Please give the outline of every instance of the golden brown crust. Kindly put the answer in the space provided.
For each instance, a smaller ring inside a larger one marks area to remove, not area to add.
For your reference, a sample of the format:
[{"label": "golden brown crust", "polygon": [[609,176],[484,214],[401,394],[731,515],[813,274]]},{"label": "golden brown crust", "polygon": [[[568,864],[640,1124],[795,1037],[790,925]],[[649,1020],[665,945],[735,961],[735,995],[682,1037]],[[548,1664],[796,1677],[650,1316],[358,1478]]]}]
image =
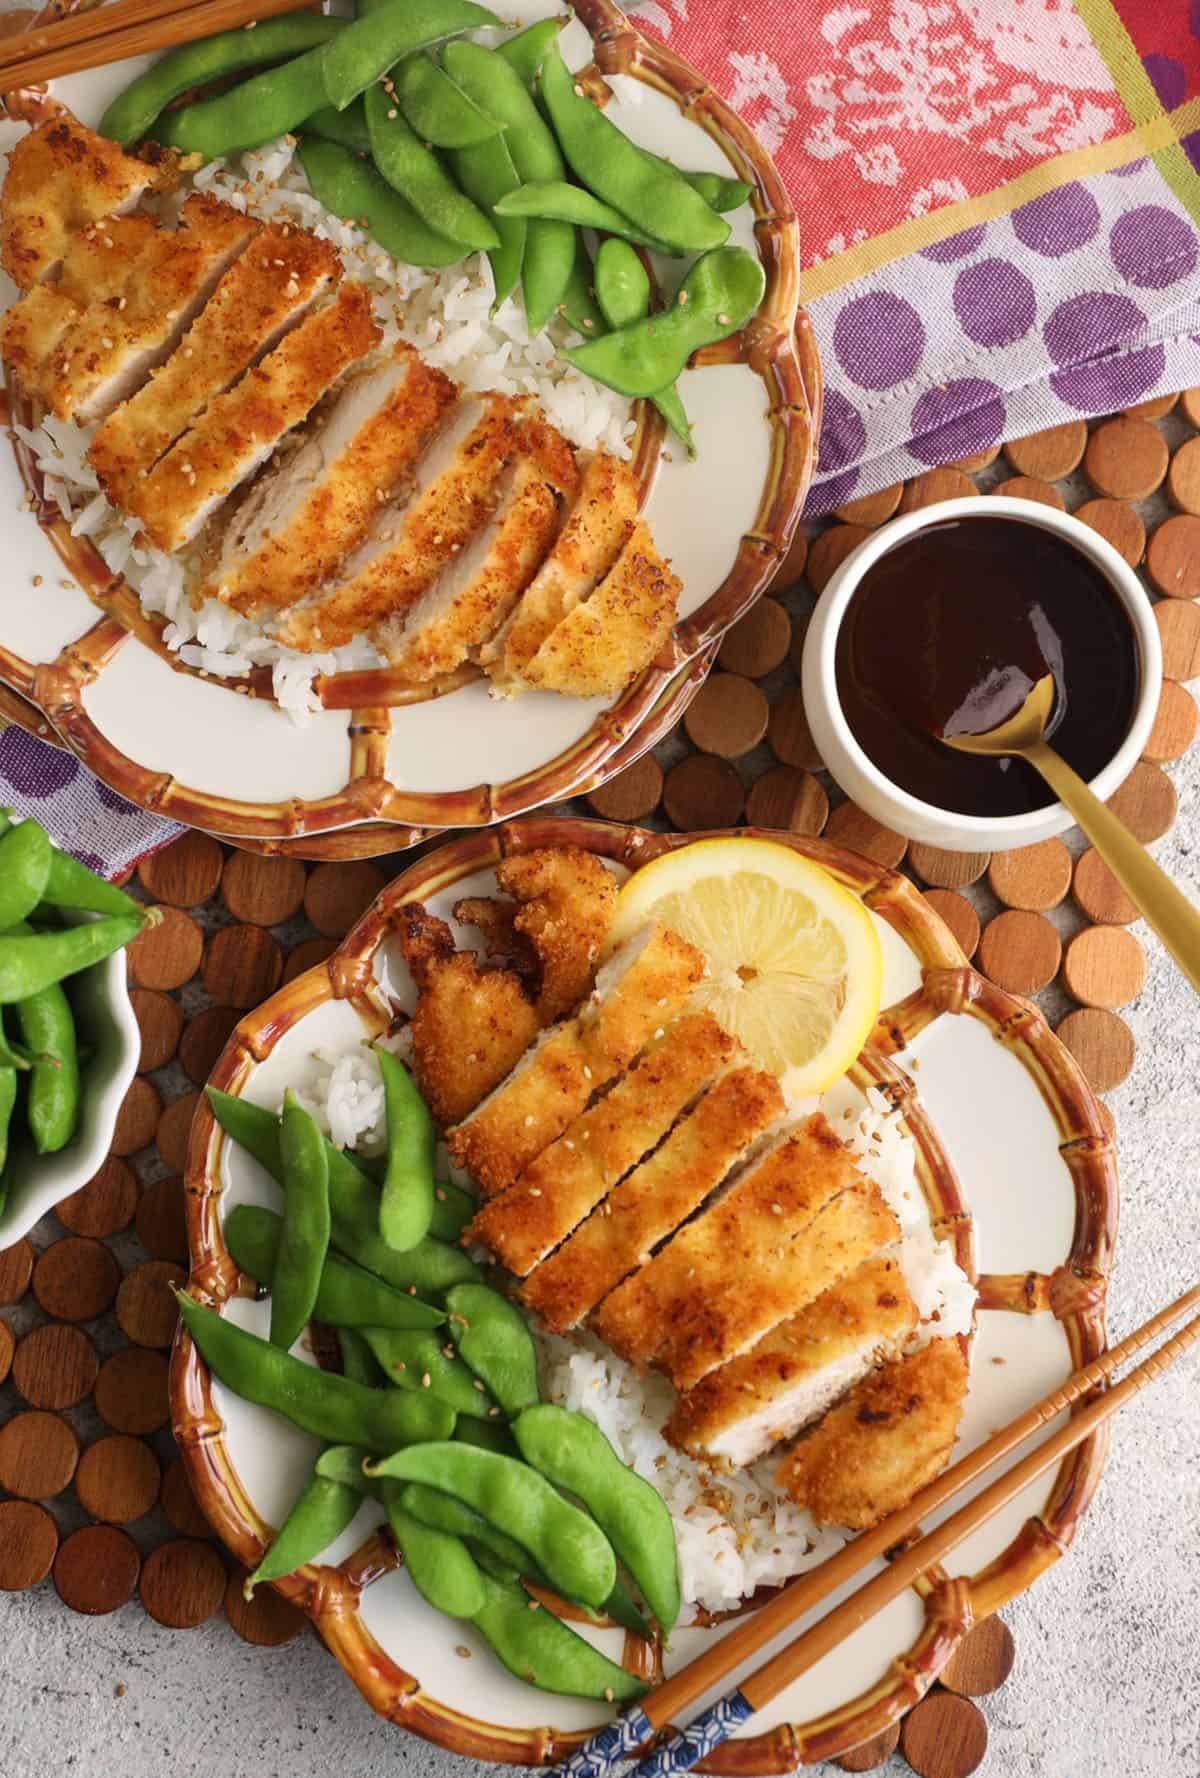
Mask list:
[{"label": "golden brown crust", "polygon": [[577,848],[564,847],[513,854],[497,863],[496,874],[500,888],[521,903],[513,919],[514,930],[530,939],[542,966],[537,1010],[542,1023],[549,1024],[574,1008],[593,987],[596,963],[609,933],[617,895],[616,879],[597,856]]},{"label": "golden brown crust", "polygon": [[533,686],[567,695],[589,697],[614,695],[648,666],[671,633],[682,583],[654,548],[648,525],[640,521],[613,567],[587,599],[570,610],[544,640],[524,669],[524,676]]}]

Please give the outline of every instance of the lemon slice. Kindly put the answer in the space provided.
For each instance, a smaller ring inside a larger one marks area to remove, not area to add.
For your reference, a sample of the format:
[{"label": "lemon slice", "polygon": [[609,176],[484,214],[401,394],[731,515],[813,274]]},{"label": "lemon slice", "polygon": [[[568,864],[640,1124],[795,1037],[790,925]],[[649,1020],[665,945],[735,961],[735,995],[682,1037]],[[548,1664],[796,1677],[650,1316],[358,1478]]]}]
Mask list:
[{"label": "lemon slice", "polygon": [[657,918],[706,953],[710,972],[696,994],[727,1029],[737,1035],[759,1065],[777,1074],[788,1099],[820,1092],[847,1069],[862,1048],[880,1007],[883,961],[878,935],[866,907],[826,870],[786,846],[757,838],[705,840],[665,854],[632,875],[619,893],[610,943],[619,943],[650,918]]}]

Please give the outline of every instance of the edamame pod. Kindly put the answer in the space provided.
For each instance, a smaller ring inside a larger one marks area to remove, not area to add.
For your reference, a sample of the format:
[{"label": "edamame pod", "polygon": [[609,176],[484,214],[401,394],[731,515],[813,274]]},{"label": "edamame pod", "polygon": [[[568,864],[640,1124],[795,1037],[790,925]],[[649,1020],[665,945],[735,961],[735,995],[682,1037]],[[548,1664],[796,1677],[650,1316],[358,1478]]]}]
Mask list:
[{"label": "edamame pod", "polygon": [[34,820],[28,819],[13,827],[0,838],[0,931],[6,931],[31,913],[43,897],[52,858],[51,842],[44,828]]},{"label": "edamame pod", "polygon": [[328,1167],[322,1135],[313,1118],[290,1089],[286,1092],[280,1130],[280,1149],[284,1180],[285,1206],[275,1260],[270,1313],[270,1341],[287,1351],[313,1316],[330,1235]]},{"label": "edamame pod", "polygon": [[401,1504],[411,1515],[432,1528],[454,1536],[469,1537],[489,1549],[510,1568],[519,1573],[529,1571],[532,1565],[528,1553],[522,1546],[499,1531],[465,1503],[439,1489],[420,1483],[399,1484]]},{"label": "edamame pod", "polygon": [[362,1503],[362,1494],[342,1482],[319,1475],[314,1471],[302,1489],[279,1530],[258,1564],[243,1583],[243,1595],[249,1601],[257,1584],[291,1574],[325,1550],[353,1520]]},{"label": "edamame pod", "polygon": [[[395,1290],[364,1270],[330,1251],[325,1257],[313,1310],[314,1318],[337,1327],[341,1335],[363,1326],[399,1329],[431,1329],[446,1320],[444,1312],[407,1292]],[[226,1216],[222,1229],[230,1252],[239,1269],[269,1288],[273,1287],[283,1220],[274,1212],[256,1205],[239,1204]]]},{"label": "edamame pod", "polygon": [[593,266],[582,237],[577,231],[575,243],[575,256],[571,274],[559,305],[560,312],[572,327],[586,338],[599,336],[607,330],[604,319],[595,299],[593,285]]},{"label": "edamame pod", "polygon": [[387,1168],[381,1187],[379,1229],[389,1247],[402,1252],[415,1247],[428,1233],[434,1208],[433,1172],[436,1154],[437,1132],[435,1123],[410,1074],[398,1057],[379,1045],[375,1051],[384,1087],[387,1131]]},{"label": "edamame pod", "polygon": [[342,1374],[351,1380],[373,1387],[379,1386],[384,1380],[382,1373],[367,1343],[356,1330],[342,1326],[336,1329],[335,1335],[342,1359]]},{"label": "edamame pod", "polygon": [[358,1495],[382,1500],[382,1484],[365,1473],[363,1463],[371,1454],[359,1445],[330,1445],[317,1459],[315,1473],[324,1479],[336,1481],[352,1489]]},{"label": "edamame pod", "polygon": [[669,1633],[677,1619],[681,1602],[674,1524],[664,1501],[654,1487],[623,1464],[601,1429],[583,1415],[547,1402],[528,1409],[513,1422],[513,1434],[525,1460],[550,1481],[574,1494],[586,1505],[638,1585],[664,1633]]},{"label": "edamame pod", "polygon": [[372,1472],[396,1480],[425,1482],[463,1500],[497,1528],[526,1548],[556,1590],[596,1608],[603,1605],[616,1579],[615,1559],[607,1538],[593,1520],[567,1501],[536,1471],[517,1460],[460,1443],[433,1441],[395,1452],[371,1466]]},{"label": "edamame pod", "polygon": [[24,1043],[35,1059],[28,1081],[25,1116],[37,1153],[44,1154],[60,1151],[72,1138],[78,1125],[81,1100],[80,1068],[75,1023],[67,995],[60,983],[52,983],[38,994],[18,1003],[16,1010]]},{"label": "edamame pod", "polygon": [[315,136],[301,140],[298,155],[314,195],[325,207],[344,220],[361,225],[382,248],[398,261],[432,269],[456,263],[466,255],[462,246],[431,229],[405,199],[366,160],[339,144]]},{"label": "edamame pod", "polygon": [[384,1482],[383,1496],[389,1522],[406,1567],[416,1587],[430,1604],[448,1616],[473,1619],[486,1603],[485,1578],[461,1539],[434,1529],[414,1518],[401,1504],[402,1487],[395,1483]]},{"label": "edamame pod", "polygon": [[528,89],[532,90],[539,74],[548,46],[553,43],[566,21],[562,16],[537,21],[496,46],[496,51],[514,70]]},{"label": "edamame pod", "polygon": [[643,318],[649,311],[651,292],[650,277],[640,257],[624,239],[610,238],[600,242],[594,264],[594,280],[597,303],[609,328],[620,328]]},{"label": "edamame pod", "polygon": [[506,1456],[519,1456],[517,1449],[509,1431],[507,1423],[500,1418],[492,1419],[477,1419],[469,1417],[460,1417],[456,1424],[454,1438],[458,1442]]},{"label": "edamame pod", "polygon": [[489,215],[501,244],[488,252],[494,281],[493,311],[513,291],[520,277],[526,239],[526,225],[523,219],[497,216],[494,207],[499,198],[516,188],[520,181],[504,138],[500,136],[485,145],[462,149],[450,155],[452,170],[467,195]]},{"label": "edamame pod", "polygon": [[485,1602],[472,1619],[500,1660],[515,1676],[545,1691],[622,1702],[644,1696],[648,1684],[612,1661],[545,1608],[530,1610],[531,1600],[518,1582],[489,1573],[484,1573]]},{"label": "edamame pod", "polygon": [[377,7],[345,29],[327,50],[323,72],[325,91],[330,102],[341,111],[402,58],[458,33],[501,24],[495,14],[469,0],[390,0],[389,4]]},{"label": "edamame pod", "polygon": [[338,112],[333,106],[325,105],[311,115],[303,124],[303,131],[320,137],[362,154],[370,152],[370,142],[363,103],[360,98],[343,112]]},{"label": "edamame pod", "polygon": [[10,1136],[10,1127],[17,1094],[17,1070],[8,1064],[0,1064],[0,1209],[3,1205],[7,1188],[7,1176],[5,1172],[8,1155]]},{"label": "edamame pod", "polygon": [[446,1293],[450,1336],[467,1366],[488,1389],[505,1414],[512,1417],[539,1400],[536,1351],[530,1330],[521,1312],[503,1296],[483,1284],[461,1284]]},{"label": "edamame pod", "polygon": [[53,846],[48,876],[42,898],[44,903],[54,906],[114,915],[136,914],[143,919],[147,918],[147,909],[124,891],[97,874],[68,853]]},{"label": "edamame pod", "polygon": [[199,153],[206,161],[254,148],[298,127],[326,102],[321,66],[329,45],[322,44],[214,97],[192,103],[167,114],[158,133],[160,141],[188,153]]},{"label": "edamame pod", "polygon": [[421,52],[404,59],[392,72],[394,99],[409,124],[421,140],[437,148],[454,149],[472,146],[500,135],[501,126],[477,106],[474,102],[427,53]]},{"label": "edamame pod", "polygon": [[238,27],[192,42],[171,51],[117,95],[104,112],[97,130],[125,147],[150,133],[152,126],[167,105],[180,94],[245,69],[298,54],[328,41],[344,27],[345,20],[304,12],[259,21],[253,31]]},{"label": "edamame pod", "polygon": [[147,921],[144,909],[136,914],[108,917],[56,931],[26,934],[10,932],[0,935],[0,1004],[14,1004],[36,995],[55,982],[90,967],[130,942]]},{"label": "edamame pod", "polygon": [[564,180],[546,180],[523,184],[499,202],[496,207],[499,215],[555,220],[620,237],[631,242],[669,254],[674,250],[630,221],[614,208],[583,189]]},{"label": "edamame pod", "polygon": [[703,199],[715,212],[726,213],[738,209],[748,201],[753,189],[748,183],[731,177],[708,171],[687,172],[681,171],[680,175]]},{"label": "edamame pod", "polygon": [[422,1331],[407,1331],[368,1327],[363,1330],[365,1339],[390,1382],[403,1389],[423,1393],[445,1402],[459,1414],[484,1419],[498,1411],[492,1398],[483,1390],[466,1365],[443,1350],[444,1337]]},{"label": "edamame pod", "polygon": [[500,238],[491,222],[450,179],[435,156],[420,141],[381,86],[372,85],[363,98],[374,163],[386,182],[408,202],[430,229],[472,251],[498,247]]},{"label": "edamame pod", "polygon": [[434,1191],[434,1201],[429,1230],[430,1234],[440,1241],[456,1241],[475,1213],[478,1207],[477,1200],[464,1190],[448,1181],[435,1182]]}]

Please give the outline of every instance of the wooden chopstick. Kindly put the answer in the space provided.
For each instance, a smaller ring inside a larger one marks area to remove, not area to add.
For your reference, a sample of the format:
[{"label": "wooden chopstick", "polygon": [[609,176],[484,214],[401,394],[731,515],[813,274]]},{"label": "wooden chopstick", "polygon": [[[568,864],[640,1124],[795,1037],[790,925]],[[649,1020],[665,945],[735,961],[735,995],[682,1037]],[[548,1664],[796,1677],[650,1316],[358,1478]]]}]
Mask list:
[{"label": "wooden chopstick", "polygon": [[39,28],[0,39],[0,90],[7,91],[128,58],[170,48],[223,30],[249,26],[268,16],[304,9],[294,0],[114,0],[114,4],[101,6]]},{"label": "wooden chopstick", "polygon": [[[917,1493],[908,1504],[850,1541],[817,1568],[796,1579],[738,1625],[564,1761],[558,1771],[574,1778],[597,1778],[628,1756],[681,1711],[747,1660],[829,1594],[905,1538],[928,1516],[1067,1408],[1072,1406],[1189,1311],[1200,1307],[1200,1283],[1068,1378],[1065,1382]],[[1158,1372],[1196,1338],[1200,1328],[1195,1321],[1177,1338],[1185,1342],[1176,1352],[1166,1345],[1128,1379],[1141,1378],[1130,1390],[1122,1383],[1074,1416],[1065,1429],[1032,1454],[1036,1461],[1058,1440],[1069,1440],[1042,1467],[1076,1444]],[[918,1573],[937,1558],[925,1553],[913,1573]],[[988,1490],[962,1511],[970,1511],[993,1490]],[[878,1579],[889,1581],[895,1565]]]}]

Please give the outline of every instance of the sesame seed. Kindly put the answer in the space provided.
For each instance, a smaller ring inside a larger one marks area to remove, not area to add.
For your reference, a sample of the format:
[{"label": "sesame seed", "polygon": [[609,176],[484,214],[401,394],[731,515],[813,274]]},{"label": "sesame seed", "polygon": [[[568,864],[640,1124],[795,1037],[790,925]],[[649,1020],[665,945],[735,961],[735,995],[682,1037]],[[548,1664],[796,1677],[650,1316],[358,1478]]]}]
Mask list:
[{"label": "sesame seed", "polygon": [[500,1413],[500,1409],[497,1407],[493,1407],[488,1410],[488,1417],[498,1417]]},{"label": "sesame seed", "polygon": [[457,1655],[463,1658],[470,1658],[471,1652],[467,1646],[460,1644],[455,1646],[455,1651]]},{"label": "sesame seed", "polygon": [[473,1379],[473,1387],[480,1392],[484,1392],[484,1384],[478,1379]]},{"label": "sesame seed", "polygon": [[604,1691],[604,1696],[607,1701],[612,1702],[614,1699],[614,1692],[612,1687],[606,1687]]},{"label": "sesame seed", "polygon": [[540,1198],[542,1194],[539,1188],[530,1188],[528,1195],[532,1198]]},{"label": "sesame seed", "polygon": [[686,304],[689,299],[688,292],[681,289],[677,294],[677,302],[681,305]]},{"label": "sesame seed", "polygon": [[730,321],[729,315],[725,313],[719,313],[717,319],[719,324],[725,326],[729,325]]},{"label": "sesame seed", "polygon": [[431,1385],[431,1376],[429,1372],[426,1372],[422,1374],[421,1383],[423,1388],[429,1388]]},{"label": "sesame seed", "polygon": [[533,1126],[534,1122],[534,1118],[532,1114],[527,1114],[524,1120],[524,1127],[529,1128]]},{"label": "sesame seed", "polygon": [[395,107],[390,107],[387,112],[387,118],[390,120],[395,120],[398,116],[398,109]]},{"label": "sesame seed", "polygon": [[540,1604],[538,1600],[531,1598],[527,1602],[527,1609],[534,1611],[538,1610],[540,1608]]},{"label": "sesame seed", "polygon": [[438,1201],[443,1202],[446,1200],[446,1193],[440,1186],[435,1189],[435,1196]]}]

